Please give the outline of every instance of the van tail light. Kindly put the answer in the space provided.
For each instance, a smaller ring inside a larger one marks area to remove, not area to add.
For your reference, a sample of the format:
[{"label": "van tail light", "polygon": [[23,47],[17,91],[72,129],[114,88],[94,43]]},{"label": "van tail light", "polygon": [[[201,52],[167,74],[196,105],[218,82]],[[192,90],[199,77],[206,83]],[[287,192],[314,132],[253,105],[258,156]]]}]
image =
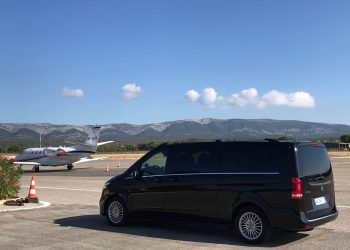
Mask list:
[{"label": "van tail light", "polygon": [[291,199],[295,199],[299,200],[303,198],[302,189],[301,181],[300,179],[296,177],[292,177],[292,184]]}]

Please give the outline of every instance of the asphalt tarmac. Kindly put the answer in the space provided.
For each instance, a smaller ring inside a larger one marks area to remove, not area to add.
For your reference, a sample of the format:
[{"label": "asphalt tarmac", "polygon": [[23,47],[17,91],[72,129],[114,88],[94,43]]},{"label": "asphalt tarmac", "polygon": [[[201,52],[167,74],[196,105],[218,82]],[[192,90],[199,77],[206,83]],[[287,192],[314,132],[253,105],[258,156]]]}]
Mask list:
[{"label": "asphalt tarmac", "polygon": [[[31,175],[36,175],[36,192],[39,199],[51,203],[51,207],[33,210],[0,213],[0,249],[140,249],[247,249],[253,246],[243,244],[233,233],[231,229],[223,225],[169,221],[136,220],[126,227],[116,228],[109,225],[104,217],[99,215],[98,203],[103,185],[107,180],[123,171],[135,161],[100,161],[78,165],[70,172],[64,167],[42,167],[39,173],[32,172],[30,167],[24,167],[24,173],[21,182],[22,189],[19,196],[25,197],[28,193]],[[348,227],[350,220],[350,158],[342,159],[332,159],[335,180],[336,200],[339,212],[339,216],[337,220],[317,228],[309,232],[296,233],[274,232],[271,241],[253,248],[304,249],[349,249],[350,227]],[[110,172],[104,172],[108,164]]]}]

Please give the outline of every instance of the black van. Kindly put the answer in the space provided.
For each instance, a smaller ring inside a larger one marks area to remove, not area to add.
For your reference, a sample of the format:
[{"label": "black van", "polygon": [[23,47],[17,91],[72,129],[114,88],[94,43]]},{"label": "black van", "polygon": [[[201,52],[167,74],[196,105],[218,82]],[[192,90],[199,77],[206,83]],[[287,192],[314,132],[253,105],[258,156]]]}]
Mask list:
[{"label": "black van", "polygon": [[100,201],[100,213],[105,216],[111,224],[116,226],[125,224],[130,217],[144,216],[180,218],[194,220],[199,219],[233,224],[236,232],[242,240],[251,243],[257,243],[268,238],[274,228],[293,231],[310,230],[317,226],[336,219],[338,213],[336,209],[332,169],[328,154],[323,144],[304,142],[280,142],[272,140],[258,142],[229,142],[223,141],[192,143],[180,143],[164,144],[149,152],[134,164],[124,173],[111,179],[105,184]]}]

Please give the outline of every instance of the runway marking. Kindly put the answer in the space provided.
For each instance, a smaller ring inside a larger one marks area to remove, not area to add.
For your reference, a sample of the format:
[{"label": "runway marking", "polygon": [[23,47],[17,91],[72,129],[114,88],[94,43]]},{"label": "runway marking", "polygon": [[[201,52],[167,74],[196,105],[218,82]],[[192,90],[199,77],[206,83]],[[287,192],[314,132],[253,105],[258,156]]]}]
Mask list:
[{"label": "runway marking", "polygon": [[[37,189],[44,189],[59,190],[76,191],[92,192],[96,192],[101,193],[102,191],[102,187],[100,190],[88,189],[78,189],[68,188],[54,187],[50,187],[36,186]],[[27,186],[20,186],[23,188],[27,188]]]}]

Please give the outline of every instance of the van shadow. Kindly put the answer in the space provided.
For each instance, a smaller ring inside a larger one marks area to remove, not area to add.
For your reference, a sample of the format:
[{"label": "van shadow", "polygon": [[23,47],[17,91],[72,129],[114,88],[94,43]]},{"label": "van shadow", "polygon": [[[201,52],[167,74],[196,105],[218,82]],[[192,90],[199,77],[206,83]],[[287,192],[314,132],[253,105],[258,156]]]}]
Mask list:
[{"label": "van shadow", "polygon": [[[222,244],[241,246],[257,247],[255,246],[243,243],[233,232],[234,231],[225,225],[197,222],[183,222],[163,220],[133,219],[128,225],[121,227],[115,227],[110,225],[105,218],[98,214],[92,214],[94,215],[89,215],[69,217],[55,220],[55,223],[63,227],[72,227],[96,230],[98,231],[111,232],[139,236],[164,239],[184,241],[203,243]],[[258,247],[273,247],[282,246],[286,244],[300,240],[308,236],[308,234],[302,233],[286,233],[279,231],[274,231],[271,239],[267,242],[256,246]]]}]

